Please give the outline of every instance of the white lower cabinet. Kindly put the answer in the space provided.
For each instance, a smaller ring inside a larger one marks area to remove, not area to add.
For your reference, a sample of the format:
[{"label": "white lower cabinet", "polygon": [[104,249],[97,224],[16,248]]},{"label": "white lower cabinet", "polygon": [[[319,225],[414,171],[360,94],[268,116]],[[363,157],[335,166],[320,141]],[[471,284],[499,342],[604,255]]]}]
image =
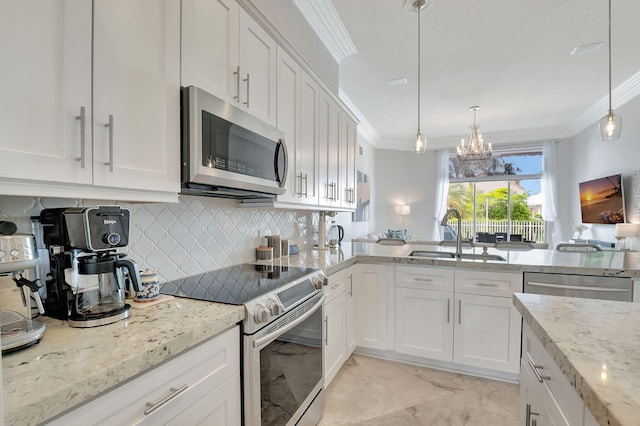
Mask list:
[{"label": "white lower cabinet", "polygon": [[239,326],[235,327],[171,360],[116,388],[64,415],[46,424],[63,426],[98,425],[168,425],[205,424],[231,426],[239,425],[241,421],[240,382],[240,345]]},{"label": "white lower cabinet", "polygon": [[345,271],[346,279],[345,285],[346,285],[345,291],[346,307],[346,358],[349,358],[354,351],[357,344],[356,325],[356,312],[355,307],[356,307],[353,289],[355,277],[355,266],[352,266]]},{"label": "white lower cabinet", "polygon": [[462,271],[449,269],[411,266],[396,266],[395,311],[395,351],[399,353],[458,364],[509,373],[519,373],[521,317],[512,304],[510,295],[514,291],[522,291],[522,275],[479,271]]},{"label": "white lower cabinet", "polygon": [[329,290],[326,298],[324,311],[325,335],[324,367],[325,377],[325,386],[329,385],[343,364],[346,359],[346,309],[345,276],[342,271],[329,277]]},{"label": "white lower cabinet", "polygon": [[353,296],[355,300],[355,322],[356,346],[370,349],[387,350],[387,300],[386,296],[387,284],[387,265],[357,264],[355,278],[353,284]]},{"label": "white lower cabinet", "polygon": [[546,426],[551,425],[592,426],[598,424],[589,411],[585,407],[583,402],[529,327],[526,323],[523,328],[522,343],[522,355],[520,377],[520,415],[519,424],[525,426]]}]

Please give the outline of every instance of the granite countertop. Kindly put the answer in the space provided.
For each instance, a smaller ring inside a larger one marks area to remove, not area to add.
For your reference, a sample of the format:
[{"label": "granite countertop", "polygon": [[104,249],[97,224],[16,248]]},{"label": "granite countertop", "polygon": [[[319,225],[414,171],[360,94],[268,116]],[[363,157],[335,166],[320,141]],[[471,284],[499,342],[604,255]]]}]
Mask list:
[{"label": "granite countertop", "polygon": [[23,350],[2,355],[4,389],[5,425],[35,425],[61,413],[125,381],[230,328],[244,318],[244,307],[176,298],[170,301],[143,309],[133,309],[130,318],[109,325],[82,329],[70,327],[66,322],[42,316],[37,319],[48,327],[41,342]]},{"label": "granite countertop", "polygon": [[602,425],[625,426],[638,424],[640,417],[640,304],[633,303],[524,294],[514,294],[514,304],[583,401],[596,420]]},{"label": "granite countertop", "polygon": [[[355,243],[343,243],[338,249],[328,250],[307,250],[286,259],[289,264],[321,268],[329,275],[355,263],[393,263],[436,266],[518,272],[537,272],[628,277],[640,277],[640,252],[616,251],[604,251],[589,253],[570,253],[551,250],[534,249],[529,251],[508,251],[489,248],[487,253],[503,256],[507,261],[477,260],[460,260],[414,257],[408,255],[414,250],[449,252],[455,252],[455,247],[444,247],[436,245],[408,244],[399,246],[357,242]],[[482,254],[482,246],[473,248],[463,248],[463,253]]]},{"label": "granite countertop", "polygon": [[[171,301],[141,310],[133,309],[130,319],[105,326],[87,329],[70,328],[65,322],[45,317],[39,317],[47,326],[47,332],[40,343],[30,348],[2,356],[6,423],[26,425],[39,423],[75,406],[224,331],[244,318],[243,307],[177,298]],[[551,250],[511,251],[487,250],[491,254],[499,254],[506,258],[506,262],[478,260],[457,260],[409,257],[411,250],[423,250],[453,252],[456,248],[424,245],[391,246],[368,243],[343,243],[339,248],[330,250],[309,249],[273,262],[283,265],[321,268],[328,276],[356,263],[390,263],[510,271],[552,272],[607,276],[640,277],[640,253],[606,251],[594,253],[562,253]],[[465,253],[482,253],[482,248],[464,249]],[[13,292],[18,289],[12,284]]]}]

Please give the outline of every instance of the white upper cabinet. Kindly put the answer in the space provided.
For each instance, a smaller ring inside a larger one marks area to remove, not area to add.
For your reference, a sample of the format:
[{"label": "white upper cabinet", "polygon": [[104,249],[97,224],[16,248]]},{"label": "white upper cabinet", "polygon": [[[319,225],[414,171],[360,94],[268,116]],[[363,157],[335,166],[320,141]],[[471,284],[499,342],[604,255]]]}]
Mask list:
[{"label": "white upper cabinet", "polygon": [[340,207],[339,174],[339,151],[340,129],[340,111],[338,107],[328,94],[322,91],[319,101],[319,113],[318,117],[319,131],[319,203],[322,206],[333,207]]},{"label": "white upper cabinet", "polygon": [[0,76],[0,156],[2,163],[0,174],[5,178],[92,184],[90,124],[91,114],[91,2],[82,0],[52,1],[17,0],[0,2],[0,52],[2,59]]},{"label": "white upper cabinet", "polygon": [[340,152],[340,189],[341,196],[340,203],[342,208],[356,208],[356,136],[357,130],[355,122],[343,111],[341,117]]},{"label": "white upper cabinet", "polygon": [[299,144],[300,140],[300,75],[301,71],[299,65],[282,49],[278,47],[277,54],[277,128],[285,133],[285,143],[287,150],[288,160],[287,177],[285,186],[286,190],[285,194],[278,196],[278,201],[298,203],[304,194],[304,183],[301,176],[299,160],[300,154]]},{"label": "white upper cabinet", "polygon": [[221,98],[246,111],[272,126],[276,126],[276,95],[277,43],[260,25],[241,8],[235,0],[182,0],[182,70],[181,85],[186,86],[193,85]]},{"label": "white upper cabinet", "polygon": [[241,8],[240,13],[240,29],[239,42],[240,46],[239,59],[239,75],[240,87],[238,100],[241,106],[245,108],[253,115],[272,126],[276,126],[276,65],[277,45],[274,39],[254,20]]},{"label": "white upper cabinet", "polygon": [[182,68],[181,85],[186,86],[193,85],[225,100],[232,101],[234,96],[239,96],[240,87],[238,70],[239,64],[239,7],[235,0],[182,0]]},{"label": "white upper cabinet", "polygon": [[139,0],[132,2],[125,0],[100,0],[94,2],[94,53],[93,100],[94,184],[103,186],[127,188],[133,185],[139,189],[179,192],[179,157],[180,125],[179,121],[180,41],[179,3],[171,0]]},{"label": "white upper cabinet", "polygon": [[300,136],[298,146],[298,158],[300,174],[300,178],[305,185],[300,187],[303,192],[301,199],[301,204],[317,205],[319,200],[318,169],[318,133],[319,129],[318,122],[319,118],[318,113],[318,109],[320,94],[320,90],[317,84],[304,70],[301,75],[300,96]]},{"label": "white upper cabinet", "polygon": [[0,50],[5,61],[0,86],[2,99],[0,114],[0,154],[3,160],[0,183],[0,193],[13,195],[48,196],[146,201],[176,201],[179,188],[179,76],[180,39],[179,4],[174,1],[141,0],[134,2],[119,0],[27,2],[18,0],[2,2],[0,6]]}]

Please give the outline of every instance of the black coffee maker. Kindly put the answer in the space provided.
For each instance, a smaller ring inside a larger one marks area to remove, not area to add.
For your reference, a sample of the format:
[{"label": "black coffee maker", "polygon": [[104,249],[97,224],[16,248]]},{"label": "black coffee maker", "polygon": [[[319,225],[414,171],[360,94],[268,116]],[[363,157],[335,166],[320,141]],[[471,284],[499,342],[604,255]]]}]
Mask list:
[{"label": "black coffee maker", "polygon": [[45,300],[45,313],[55,318],[67,320],[72,327],[92,327],[112,323],[128,317],[130,313],[130,305],[125,303],[125,291],[128,279],[136,291],[140,291],[140,275],[136,264],[117,249],[128,246],[130,217],[130,211],[116,206],[101,206],[88,208],[43,209],[39,218],[43,228],[43,239],[49,250],[50,262],[50,277],[47,281],[47,296]]}]

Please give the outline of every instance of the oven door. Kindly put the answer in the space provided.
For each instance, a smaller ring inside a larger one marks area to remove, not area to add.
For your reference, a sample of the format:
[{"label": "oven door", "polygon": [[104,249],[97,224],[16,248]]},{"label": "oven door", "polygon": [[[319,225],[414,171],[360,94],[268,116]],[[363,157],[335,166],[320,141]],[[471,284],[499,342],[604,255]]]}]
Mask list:
[{"label": "oven door", "polygon": [[320,291],[306,301],[254,334],[244,336],[244,408],[245,422],[247,426],[270,425],[317,424],[321,417],[324,405],[323,387],[324,383],[323,358],[323,309],[324,293]]}]

